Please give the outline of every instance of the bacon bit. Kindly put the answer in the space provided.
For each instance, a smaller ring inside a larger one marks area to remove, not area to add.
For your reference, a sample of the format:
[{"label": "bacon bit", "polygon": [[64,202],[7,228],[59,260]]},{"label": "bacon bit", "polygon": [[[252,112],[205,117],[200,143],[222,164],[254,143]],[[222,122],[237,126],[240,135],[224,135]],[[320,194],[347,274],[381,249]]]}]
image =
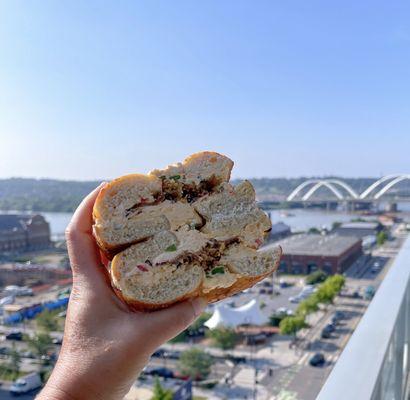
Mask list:
[{"label": "bacon bit", "polygon": [[143,204],[147,202],[149,200],[147,198],[141,197],[140,202],[140,204]]},{"label": "bacon bit", "polygon": [[263,243],[261,239],[259,239],[259,238],[255,240],[256,245],[259,246]]},{"label": "bacon bit", "polygon": [[148,270],[145,265],[141,264],[140,264],[138,266],[137,264],[137,268],[141,271],[146,272],[148,272]]}]

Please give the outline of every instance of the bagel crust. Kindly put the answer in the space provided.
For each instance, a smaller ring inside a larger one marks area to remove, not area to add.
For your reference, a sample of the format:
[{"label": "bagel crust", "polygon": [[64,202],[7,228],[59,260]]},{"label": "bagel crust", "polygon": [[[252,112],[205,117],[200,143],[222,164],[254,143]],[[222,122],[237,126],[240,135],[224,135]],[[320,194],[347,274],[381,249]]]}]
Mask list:
[{"label": "bagel crust", "polygon": [[147,175],[131,174],[116,179],[104,186],[98,195],[93,210],[93,234],[100,249],[111,262],[109,266],[111,284],[117,296],[128,305],[131,310],[148,312],[169,307],[177,303],[201,296],[211,303],[224,299],[253,286],[274,272],[278,267],[282,253],[281,247],[261,249],[264,237],[271,227],[270,219],[256,204],[254,190],[250,182],[245,181],[234,187],[229,182],[233,162],[226,156],[213,152],[206,151],[189,156],[184,162],[172,165],[164,169],[157,169]]}]

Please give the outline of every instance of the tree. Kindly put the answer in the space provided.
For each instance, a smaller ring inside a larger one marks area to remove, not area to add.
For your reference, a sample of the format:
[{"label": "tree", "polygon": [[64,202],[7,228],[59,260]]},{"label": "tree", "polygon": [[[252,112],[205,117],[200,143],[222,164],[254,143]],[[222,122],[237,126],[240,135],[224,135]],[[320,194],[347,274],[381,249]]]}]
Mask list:
[{"label": "tree", "polygon": [[170,340],[171,343],[175,343],[184,342],[189,339],[190,336],[194,336],[199,333],[200,330],[204,329],[204,324],[211,316],[211,314],[209,313],[204,312],[186,329]]},{"label": "tree", "polygon": [[36,317],[36,322],[38,329],[44,332],[48,332],[57,331],[59,328],[59,324],[56,315],[52,312],[48,310],[46,310],[42,312]]},{"label": "tree", "polygon": [[388,236],[386,232],[384,231],[380,231],[377,235],[377,245],[380,246],[384,244],[388,238]]},{"label": "tree", "polygon": [[153,395],[150,400],[171,400],[173,399],[173,395],[171,391],[167,390],[162,387],[158,378],[156,378],[155,381],[154,386]]},{"label": "tree", "polygon": [[308,230],[308,234],[320,234],[320,230],[318,228],[314,227],[313,227]]},{"label": "tree", "polygon": [[318,301],[317,297],[312,295],[313,296],[310,296],[306,299],[301,302],[297,308],[296,313],[301,316],[304,317],[309,314],[317,311],[319,307],[318,306]]},{"label": "tree", "polygon": [[52,340],[51,336],[47,333],[39,333],[32,337],[26,336],[25,339],[29,348],[39,357],[45,356],[49,353],[48,352],[52,346]]},{"label": "tree", "polygon": [[237,340],[237,335],[234,330],[226,327],[222,327],[220,328],[216,328],[207,332],[207,336],[213,340],[215,346],[225,350],[234,348]]},{"label": "tree", "polygon": [[193,324],[190,325],[187,329],[191,334],[197,332],[204,327],[204,323],[211,317],[211,314],[209,313],[204,312],[195,320]]},{"label": "tree", "polygon": [[276,327],[279,327],[280,323],[283,319],[287,317],[288,316],[284,313],[280,314],[276,313],[273,313],[269,318],[269,325]]},{"label": "tree", "polygon": [[182,353],[179,361],[178,368],[182,375],[187,375],[194,379],[201,378],[205,378],[209,375],[211,367],[213,360],[211,356],[205,352],[197,348],[192,348]]},{"label": "tree", "polygon": [[342,225],[342,223],[338,221],[334,221],[332,224],[332,230],[334,230],[338,228]]},{"label": "tree", "polygon": [[284,318],[280,323],[279,327],[280,327],[281,334],[286,335],[292,335],[296,336],[297,332],[302,329],[306,327],[307,327],[307,325],[304,318],[299,316],[291,316]]},{"label": "tree", "polygon": [[317,270],[308,275],[305,280],[306,284],[313,285],[325,281],[328,275],[322,270]]},{"label": "tree", "polygon": [[326,279],[326,281],[320,285],[317,291],[311,296],[319,303],[327,304],[333,302],[334,298],[341,290],[345,283],[345,278],[341,275],[337,274]]},{"label": "tree", "polygon": [[20,370],[21,362],[21,358],[20,354],[16,349],[14,342],[10,353],[10,369],[13,373],[14,375],[14,379],[18,377]]}]

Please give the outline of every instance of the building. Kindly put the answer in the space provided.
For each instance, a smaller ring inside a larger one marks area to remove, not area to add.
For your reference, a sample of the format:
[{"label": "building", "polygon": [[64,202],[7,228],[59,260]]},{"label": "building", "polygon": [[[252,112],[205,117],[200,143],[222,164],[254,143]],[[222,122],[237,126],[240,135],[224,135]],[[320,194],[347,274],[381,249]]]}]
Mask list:
[{"label": "building", "polygon": [[23,264],[2,264],[0,270],[0,286],[15,285],[30,285],[28,286],[54,282],[71,277],[71,271],[51,266],[34,264],[29,265]]},{"label": "building", "polygon": [[362,240],[358,237],[331,235],[325,236],[313,234],[304,234],[292,236],[274,244],[279,245],[283,248],[283,255],[278,272],[298,274],[308,274],[320,269],[329,274],[343,273],[362,253]]},{"label": "building", "polygon": [[291,227],[282,222],[278,222],[280,223],[273,224],[271,230],[268,235],[267,240],[269,242],[276,241],[284,238],[291,235]]},{"label": "building", "polygon": [[354,236],[362,238],[368,236],[375,236],[383,229],[382,225],[378,222],[351,222],[349,223],[345,223],[336,228],[333,232],[339,235],[348,236]]},{"label": "building", "polygon": [[42,249],[50,246],[50,228],[48,223],[43,216],[38,214],[32,215],[4,214],[0,214],[0,252],[9,252],[16,253],[24,251]]}]

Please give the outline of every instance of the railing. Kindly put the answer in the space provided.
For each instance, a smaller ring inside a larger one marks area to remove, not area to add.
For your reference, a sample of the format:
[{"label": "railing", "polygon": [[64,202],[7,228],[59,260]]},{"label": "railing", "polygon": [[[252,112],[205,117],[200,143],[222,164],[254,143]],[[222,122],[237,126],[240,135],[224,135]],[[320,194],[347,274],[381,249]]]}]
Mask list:
[{"label": "railing", "polygon": [[410,309],[410,237],[407,239],[378,290],[368,309],[351,338],[318,396],[316,400],[408,400],[407,390],[409,373]]}]

